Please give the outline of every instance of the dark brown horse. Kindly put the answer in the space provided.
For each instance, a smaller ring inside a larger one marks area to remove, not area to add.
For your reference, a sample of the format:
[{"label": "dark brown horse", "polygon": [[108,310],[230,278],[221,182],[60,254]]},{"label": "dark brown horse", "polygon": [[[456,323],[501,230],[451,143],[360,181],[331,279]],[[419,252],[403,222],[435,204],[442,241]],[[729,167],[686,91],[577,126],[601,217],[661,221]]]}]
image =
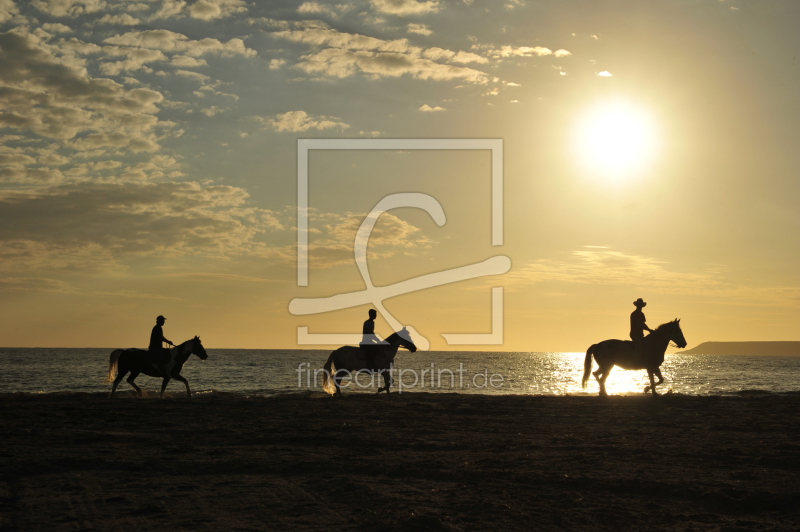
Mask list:
[{"label": "dark brown horse", "polygon": [[[133,382],[140,373],[154,377],[159,377],[163,379],[160,394],[162,398],[167,385],[171,378],[181,381],[186,387],[187,395],[191,398],[191,391],[187,380],[179,374],[191,354],[198,356],[201,360],[205,360],[208,356],[199,338],[196,337],[168,350],[170,355],[169,361],[164,364],[169,377],[163,378],[156,364],[153,360],[150,352],[140,349],[117,349],[111,353],[106,382],[114,382],[109,398],[113,396],[118,385],[126,374],[130,372],[127,382],[136,390],[138,396],[142,397],[142,390]],[[116,378],[113,377],[116,370]]]},{"label": "dark brown horse", "polygon": [[[645,388],[645,392],[650,391],[657,396],[656,386],[662,383],[663,379],[659,367],[663,363],[666,350],[671,340],[680,348],[686,347],[687,343],[684,337],[679,324],[680,320],[676,320],[661,325],[654,331],[642,340],[642,349],[636,350],[632,341],[608,340],[593,345],[587,350],[582,381],[583,388],[585,388],[592,368],[592,356],[600,368],[592,373],[595,377],[600,386],[600,396],[606,396],[605,382],[611,370],[615,365],[628,370],[647,370],[651,385]],[[654,375],[658,377],[658,383],[654,382]]]},{"label": "dark brown horse", "polygon": [[[344,377],[349,375],[353,372],[368,370],[367,365],[367,351],[356,346],[343,346],[332,352],[324,365],[323,388],[327,393],[336,396],[342,396],[339,384]],[[385,390],[388,395],[392,380],[390,370],[399,347],[403,347],[412,352],[416,352],[416,347],[410,338],[405,328],[399,332],[392,334],[381,344],[373,348],[379,352],[375,355],[374,366],[378,375],[383,375],[385,386],[378,389],[378,393]],[[332,365],[337,369],[332,375]]]}]

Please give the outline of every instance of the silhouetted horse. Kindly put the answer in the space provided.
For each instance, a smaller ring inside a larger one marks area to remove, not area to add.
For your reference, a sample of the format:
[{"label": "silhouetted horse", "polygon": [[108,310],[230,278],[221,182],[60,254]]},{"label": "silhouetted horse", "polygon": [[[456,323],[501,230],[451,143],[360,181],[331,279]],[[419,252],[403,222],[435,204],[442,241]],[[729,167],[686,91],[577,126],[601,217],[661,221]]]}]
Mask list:
[{"label": "silhouetted horse", "polygon": [[[332,352],[324,365],[323,390],[332,395],[342,396],[339,384],[344,375],[339,375],[340,372],[356,372],[362,370],[367,370],[367,357],[366,351],[356,346],[343,346]],[[383,374],[385,386],[378,389],[378,393],[384,390],[389,393],[392,380],[389,371],[399,347],[403,347],[412,352],[416,352],[416,347],[408,336],[408,332],[404,329],[398,333],[394,333],[384,340],[385,343],[370,347],[378,352],[375,356],[374,366],[379,376]],[[335,374],[331,374],[333,364],[336,369]]]},{"label": "silhouetted horse", "polygon": [[[113,396],[118,385],[127,373],[131,373],[127,380],[136,391],[138,396],[142,397],[142,390],[133,382],[140,373],[154,377],[162,377],[163,379],[160,395],[163,399],[163,394],[170,379],[173,378],[184,383],[186,387],[187,395],[191,397],[188,381],[180,375],[180,371],[191,354],[198,356],[201,360],[205,360],[208,356],[199,338],[196,337],[168,350],[171,358],[164,365],[169,377],[164,379],[160,372],[156,363],[152,361],[152,355],[149,351],[140,349],[117,349],[111,353],[107,378],[106,382],[113,382],[111,393],[109,397]],[[117,373],[116,379],[113,378],[115,369]]]},{"label": "silhouetted horse", "polygon": [[[679,324],[680,320],[675,320],[661,325],[654,331],[642,340],[642,350],[636,351],[633,341],[607,340],[593,345],[587,350],[582,381],[583,388],[585,388],[592,366],[592,355],[599,366],[598,370],[592,373],[600,385],[600,396],[606,396],[605,382],[611,370],[616,365],[626,370],[646,369],[650,380],[650,386],[645,387],[645,393],[650,390],[654,395],[658,395],[655,387],[663,382],[659,366],[663,363],[666,349],[670,341],[674,341],[680,349],[687,345]],[[658,377],[659,381],[654,383],[654,375]]]}]

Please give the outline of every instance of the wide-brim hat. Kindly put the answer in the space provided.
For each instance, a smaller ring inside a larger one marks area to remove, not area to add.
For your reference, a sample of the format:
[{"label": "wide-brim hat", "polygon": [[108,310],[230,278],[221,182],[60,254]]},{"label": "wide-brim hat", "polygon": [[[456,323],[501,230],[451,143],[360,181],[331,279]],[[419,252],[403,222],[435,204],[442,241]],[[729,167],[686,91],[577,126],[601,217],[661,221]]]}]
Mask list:
[{"label": "wide-brim hat", "polygon": [[643,301],[642,298],[638,298],[633,304],[638,307],[644,307],[646,306],[646,302]]}]

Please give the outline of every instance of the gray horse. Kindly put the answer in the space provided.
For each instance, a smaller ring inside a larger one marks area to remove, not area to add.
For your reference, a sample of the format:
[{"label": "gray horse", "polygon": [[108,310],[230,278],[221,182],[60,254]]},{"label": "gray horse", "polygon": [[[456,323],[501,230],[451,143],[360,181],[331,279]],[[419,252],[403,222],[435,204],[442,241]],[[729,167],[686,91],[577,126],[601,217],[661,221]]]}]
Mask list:
[{"label": "gray horse", "polygon": [[[611,370],[615,365],[628,370],[647,370],[650,381],[650,385],[645,388],[645,392],[650,391],[657,396],[656,386],[662,383],[663,379],[659,367],[663,363],[666,350],[671,340],[681,349],[686,347],[687,343],[684,337],[679,324],[680,319],[662,324],[642,341],[642,350],[636,350],[632,341],[612,340],[607,340],[591,346],[586,353],[582,386],[585,390],[592,366],[592,356],[600,368],[591,374],[595,377],[600,386],[600,396],[607,396],[605,382]],[[658,383],[654,382],[654,375],[658,377]]]},{"label": "gray horse", "polygon": [[[354,346],[343,346],[332,352],[324,365],[323,386],[324,391],[335,396],[342,396],[339,384],[344,376],[339,373],[347,374],[367,369],[367,355],[364,349]],[[384,342],[373,348],[378,351],[375,357],[374,365],[378,375],[383,375],[385,386],[378,389],[378,393],[385,390],[388,395],[392,380],[389,370],[400,346],[412,352],[416,352],[416,347],[410,338],[405,328],[400,332],[391,334]],[[332,375],[332,366],[335,366],[336,370]]]}]

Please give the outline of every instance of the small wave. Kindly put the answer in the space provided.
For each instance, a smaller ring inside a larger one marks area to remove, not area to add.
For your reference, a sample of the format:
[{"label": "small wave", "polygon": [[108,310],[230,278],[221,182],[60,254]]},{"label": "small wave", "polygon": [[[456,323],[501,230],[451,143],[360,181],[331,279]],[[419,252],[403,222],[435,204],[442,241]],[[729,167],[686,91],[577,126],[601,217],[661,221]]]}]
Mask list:
[{"label": "small wave", "polygon": [[736,395],[742,396],[765,395],[763,396],[770,395],[775,395],[774,393],[766,390],[756,389],[745,389],[740,391],[732,392]]}]

